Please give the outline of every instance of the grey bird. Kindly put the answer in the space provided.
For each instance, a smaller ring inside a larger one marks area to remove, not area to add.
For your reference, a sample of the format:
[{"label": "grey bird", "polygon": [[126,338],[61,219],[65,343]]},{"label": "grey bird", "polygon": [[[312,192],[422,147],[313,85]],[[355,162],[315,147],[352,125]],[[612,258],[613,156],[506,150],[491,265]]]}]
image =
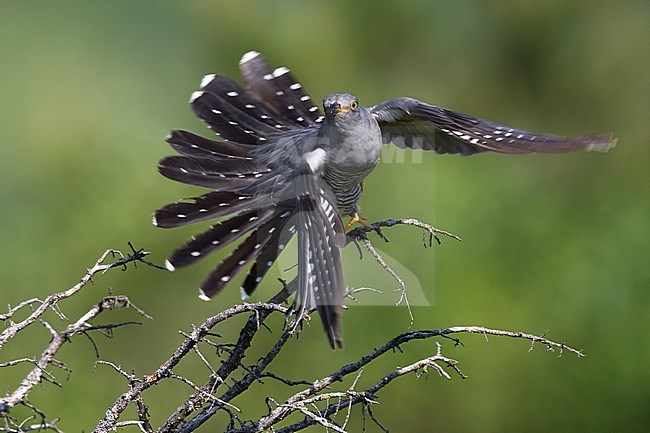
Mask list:
[{"label": "grey bird", "polygon": [[431,150],[441,154],[471,155],[487,151],[510,154],[571,152],[581,150],[608,150],[617,142],[610,134],[588,135],[570,138],[529,132],[472,117],[406,97],[392,99],[371,107],[361,107],[356,97],[348,93],[334,93],[323,98],[323,114],[287,68],[272,69],[259,53],[252,51],[243,56],[239,65],[248,88],[243,88],[227,77],[212,74],[203,77],[200,90],[192,94],[190,104],[196,114],[218,137],[211,139],[180,130],[172,131],[165,139],[179,155],[164,158],[159,164],[159,173],[173,180],[210,189],[206,194],[165,206],[154,213],[154,225],[169,228],[225,217],[172,253],[165,265],[171,270],[192,264],[247,235],[243,241],[214,269],[200,287],[200,299],[208,300],[217,294],[248,265],[252,263],[241,286],[242,298],[250,296],[293,236],[297,233],[297,313],[301,318],[306,310],[317,308],[331,348],[342,347],[340,318],[345,290],[341,254],[346,241],[342,217],[352,217],[352,222],[357,221],[363,179],[376,167],[383,143],[393,143],[401,148]]}]

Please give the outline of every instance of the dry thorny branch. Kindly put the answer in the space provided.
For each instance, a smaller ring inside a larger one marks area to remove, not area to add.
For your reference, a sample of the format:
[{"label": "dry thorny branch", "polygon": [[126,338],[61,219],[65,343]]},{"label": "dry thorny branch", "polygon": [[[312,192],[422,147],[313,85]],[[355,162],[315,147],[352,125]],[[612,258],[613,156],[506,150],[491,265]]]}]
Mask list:
[{"label": "dry thorny branch", "polygon": [[[39,357],[17,359],[1,363],[0,367],[11,367],[23,363],[28,363],[34,366],[17,388],[0,399],[0,415],[5,425],[0,427],[0,431],[25,431],[41,429],[50,429],[58,431],[55,420],[47,422],[44,414],[30,403],[28,397],[31,391],[42,382],[48,382],[61,387],[56,377],[48,368],[55,367],[70,374],[69,368],[55,357],[62,347],[73,336],[83,334],[92,340],[91,331],[109,333],[115,328],[137,323],[130,322],[102,325],[92,325],[91,322],[104,311],[119,308],[131,307],[143,316],[148,317],[143,311],[133,305],[126,296],[110,295],[103,298],[61,332],[56,331],[54,327],[43,318],[47,310],[52,311],[62,320],[68,320],[58,307],[59,303],[77,293],[92,280],[93,276],[113,268],[121,268],[125,270],[128,264],[139,262],[158,267],[144,259],[148,252],[141,250],[135,250],[131,244],[132,254],[124,255],[116,250],[107,250],[85,274],[77,284],[67,290],[49,295],[43,300],[34,298],[23,302],[14,307],[8,306],[8,312],[0,317],[7,326],[0,335],[0,348],[16,337],[19,332],[38,322],[50,332],[52,338]],[[27,420],[16,420],[10,416],[10,410],[18,405],[29,407],[40,422],[34,424],[31,418]],[[30,308],[32,313],[18,323],[11,320],[20,309]],[[105,263],[109,257],[120,257],[112,263]]]},{"label": "dry thorny branch", "polygon": [[[142,432],[193,432],[211,418],[223,414],[228,421],[227,433],[242,433],[272,431],[285,433],[299,431],[313,425],[324,426],[328,431],[345,432],[350,420],[353,406],[360,406],[364,422],[368,419],[384,431],[388,431],[373,413],[372,406],[377,403],[378,393],[399,377],[413,372],[418,377],[431,371],[446,379],[451,379],[453,374],[465,379],[455,360],[444,355],[440,343],[436,341],[430,356],[371,379],[369,385],[359,385],[365,367],[384,355],[402,351],[402,347],[410,342],[438,337],[446,339],[457,345],[462,343],[453,334],[473,333],[530,340],[532,349],[535,343],[541,344],[551,351],[570,351],[581,357],[582,352],[540,336],[518,332],[497,330],[476,326],[465,326],[434,330],[414,330],[398,335],[354,362],[343,366],[323,377],[294,380],[277,375],[268,370],[287,342],[299,330],[292,309],[284,305],[291,293],[293,284],[283,283],[283,289],[266,303],[241,303],[208,318],[183,336],[183,340],[174,353],[151,374],[138,376],[109,361],[99,360],[96,364],[107,366],[126,379],[128,389],[120,395],[98,423],[93,432],[107,432],[130,426]],[[40,318],[48,308],[63,318],[56,304],[76,293],[96,274],[137,261],[153,265],[143,259],[147,253],[133,248],[133,253],[110,264],[103,264],[109,255],[120,254],[111,250],[107,251],[74,288],[48,296],[44,301],[33,299],[23,302],[0,317],[10,324],[0,336],[0,348],[21,330],[39,320],[52,334],[52,340],[39,358],[17,359],[0,365],[5,368],[23,362],[34,363],[34,368],[17,389],[0,400],[0,414],[5,424],[0,430],[13,432],[46,429],[60,431],[55,420],[47,420],[45,414],[29,403],[28,394],[34,386],[43,382],[58,383],[47,367],[68,368],[54,357],[62,345],[74,335],[85,334],[92,330],[109,330],[126,324],[122,323],[102,327],[92,326],[89,322],[106,309],[131,307],[146,317],[142,311],[134,307],[125,296],[108,296],[60,333]],[[150,421],[146,402],[148,388],[170,379],[184,383],[188,388],[189,397],[155,430]],[[425,246],[440,241],[437,235],[456,236],[415,220],[384,220],[367,227],[359,227],[348,233],[350,240],[361,240],[373,256],[400,284],[400,302],[409,305],[403,282],[388,266],[369,241],[366,233],[373,231],[387,241],[380,228],[403,224],[423,228]],[[283,401],[267,398],[268,412],[261,416],[241,413],[235,400],[258,384],[270,379],[299,390]],[[263,356],[255,361],[247,360],[246,355],[260,329],[269,327],[264,322],[273,312],[285,315],[285,326],[279,338]],[[221,323],[242,314],[249,316],[233,343],[215,343],[211,337],[215,335],[213,329]],[[205,367],[205,381],[199,385],[173,371],[181,361],[195,355]],[[10,416],[11,410],[16,405],[28,406],[34,414],[30,419],[20,421]],[[11,318],[20,308],[33,308],[32,315],[20,322],[11,322]],[[126,419],[125,411],[130,407],[135,409],[136,419]]]}]

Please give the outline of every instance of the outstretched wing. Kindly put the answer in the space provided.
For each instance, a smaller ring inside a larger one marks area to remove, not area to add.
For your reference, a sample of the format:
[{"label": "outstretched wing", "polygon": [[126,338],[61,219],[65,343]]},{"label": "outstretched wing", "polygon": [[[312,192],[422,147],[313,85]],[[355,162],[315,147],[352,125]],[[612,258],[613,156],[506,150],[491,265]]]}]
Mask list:
[{"label": "outstretched wing", "polygon": [[593,150],[606,151],[615,146],[616,141],[611,134],[588,135],[569,138],[560,136],[534,133],[487,121],[422,102],[412,98],[403,97],[386,101],[369,109],[380,125],[384,143],[392,142],[399,147],[416,149],[431,150],[442,154],[447,153],[469,155],[486,151],[513,154],[521,154],[538,152],[557,153],[581,150]]}]

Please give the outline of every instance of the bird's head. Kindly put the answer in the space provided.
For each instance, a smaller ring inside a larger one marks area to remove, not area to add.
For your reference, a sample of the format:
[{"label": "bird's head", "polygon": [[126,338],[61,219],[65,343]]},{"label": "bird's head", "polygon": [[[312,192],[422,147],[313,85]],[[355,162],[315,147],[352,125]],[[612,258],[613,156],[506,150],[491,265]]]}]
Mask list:
[{"label": "bird's head", "polygon": [[331,119],[338,118],[345,118],[358,110],[358,100],[354,95],[347,93],[335,93],[329,95],[324,98],[323,105],[327,118]]}]

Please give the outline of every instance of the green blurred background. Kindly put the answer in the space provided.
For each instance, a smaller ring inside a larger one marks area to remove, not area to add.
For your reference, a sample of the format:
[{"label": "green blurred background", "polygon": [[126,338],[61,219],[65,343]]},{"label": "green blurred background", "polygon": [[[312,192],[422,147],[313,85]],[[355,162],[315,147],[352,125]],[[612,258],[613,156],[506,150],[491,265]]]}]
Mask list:
[{"label": "green blurred background", "polygon": [[[156,161],[172,152],[162,139],[172,128],[210,134],[192,113],[186,101],[205,73],[217,72],[239,79],[237,63],[242,53],[255,48],[277,66],[289,66],[316,101],[332,91],[352,91],[368,106],[396,96],[411,96],[455,110],[526,129],[569,135],[613,131],[619,138],[618,148],[608,154],[508,156],[487,154],[474,157],[400,154],[406,161],[421,158],[421,163],[400,164],[390,155],[368,179],[362,205],[367,218],[416,217],[461,235],[463,242],[443,240],[443,246],[423,250],[418,229],[392,228],[389,245],[376,241],[383,251],[417,278],[410,284],[432,305],[415,307],[415,328],[480,325],[542,334],[585,350],[586,358],[548,353],[540,345],[530,354],[526,342],[465,335],[463,348],[442,341],[446,354],[459,360],[469,380],[405,377],[381,394],[375,412],[392,431],[507,432],[540,431],[648,431],[650,424],[650,290],[648,251],[650,99],[650,9],[648,1],[588,2],[473,1],[443,2],[299,2],[227,1],[0,2],[0,126],[0,264],[0,306],[70,287],[107,247],[126,249],[127,240],[147,249],[158,263],[198,227],[164,231],[151,226],[151,211],[176,199],[197,194],[199,189],[173,183],[156,174]],[[73,319],[109,290],[125,294],[156,319],[118,332],[112,340],[96,337],[101,356],[141,375],[156,369],[182,340],[177,332],[239,301],[236,284],[212,303],[198,301],[195,289],[218,257],[173,274],[145,267],[95,278],[95,284],[60,306]],[[316,379],[408,328],[407,310],[386,305],[353,307],[344,314],[345,351],[330,352],[318,323],[305,331],[301,340],[291,342],[271,370],[293,378]],[[89,341],[78,336],[58,356],[74,370],[61,390],[48,384],[32,393],[31,401],[68,431],[89,431],[127,384],[107,367],[93,367],[95,352]],[[146,393],[155,426],[190,392],[184,384],[167,383]],[[389,296],[396,284],[367,257],[361,263],[350,250],[345,263],[351,284],[362,285],[366,274]],[[431,341],[404,346],[405,353],[388,356],[361,379],[368,385],[381,373],[431,354],[435,344]],[[38,355],[50,337],[45,328],[33,328],[5,347],[0,360]],[[264,409],[263,396],[284,397],[288,392],[271,384],[236,402],[250,416]],[[0,371],[1,386],[13,390],[28,368]],[[265,300],[278,290],[277,283],[270,277],[252,300]],[[178,369],[198,381],[207,373],[196,361]],[[252,354],[254,360],[279,334],[262,337]],[[99,323],[135,318],[132,313],[104,314]],[[217,419],[203,431],[219,431],[225,424]],[[359,411],[350,431],[361,431]],[[237,324],[216,330],[231,336]],[[66,326],[55,317],[48,317],[59,330]]]}]

